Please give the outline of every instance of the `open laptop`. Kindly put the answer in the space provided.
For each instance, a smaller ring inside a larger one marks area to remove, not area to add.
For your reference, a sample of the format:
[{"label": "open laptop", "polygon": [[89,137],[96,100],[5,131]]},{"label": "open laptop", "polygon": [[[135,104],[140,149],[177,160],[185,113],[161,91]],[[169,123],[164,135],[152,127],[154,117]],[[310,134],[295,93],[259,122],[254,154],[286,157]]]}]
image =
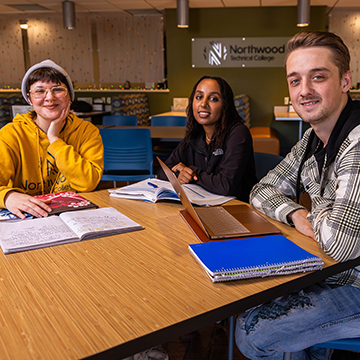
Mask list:
[{"label": "open laptop", "polygon": [[199,233],[200,229],[210,240],[255,236],[260,235],[280,233],[280,230],[257,213],[250,207],[246,205],[234,205],[224,206],[204,207],[194,208],[174,173],[170,170],[168,166],[158,158],[159,163],[173,187],[185,209],[181,214],[191,228],[201,241],[203,241],[203,234]]}]

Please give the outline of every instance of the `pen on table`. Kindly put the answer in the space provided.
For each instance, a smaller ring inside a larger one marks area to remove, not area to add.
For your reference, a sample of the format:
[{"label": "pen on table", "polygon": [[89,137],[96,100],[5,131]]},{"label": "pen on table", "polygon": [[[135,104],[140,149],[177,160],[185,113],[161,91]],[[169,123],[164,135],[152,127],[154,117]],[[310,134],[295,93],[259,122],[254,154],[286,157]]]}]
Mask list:
[{"label": "pen on table", "polygon": [[155,188],[159,188],[158,187],[157,185],[150,182],[147,183],[147,184]]}]

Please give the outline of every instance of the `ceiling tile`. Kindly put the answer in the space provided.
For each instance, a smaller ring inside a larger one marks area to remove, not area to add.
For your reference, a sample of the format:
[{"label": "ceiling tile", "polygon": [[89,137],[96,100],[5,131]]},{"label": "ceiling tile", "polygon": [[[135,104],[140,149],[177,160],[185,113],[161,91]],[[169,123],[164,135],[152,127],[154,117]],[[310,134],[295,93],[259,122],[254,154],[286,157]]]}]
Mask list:
[{"label": "ceiling tile", "polygon": [[224,3],[226,7],[255,7],[260,6],[261,0],[223,0]]},{"label": "ceiling tile", "polygon": [[177,4],[176,5],[176,0],[152,0],[150,1],[152,5],[152,6],[159,10],[170,9],[176,8]]},{"label": "ceiling tile", "polygon": [[11,6],[1,5],[0,3],[0,14],[17,14],[20,12],[14,8],[10,7]]},{"label": "ceiling tile", "polygon": [[153,7],[147,3],[143,1],[129,1],[113,0],[109,0],[113,5],[120,9],[126,10],[131,9],[152,9]]},{"label": "ceiling tile", "polygon": [[297,0],[262,0],[262,6],[297,6]]},{"label": "ceiling tile", "polygon": [[117,6],[115,6],[106,2],[99,2],[95,3],[80,3],[79,6],[85,10],[92,11],[104,12],[105,11],[120,11],[121,9]]},{"label": "ceiling tile", "polygon": [[190,0],[189,3],[190,8],[213,8],[224,7],[224,6],[221,0]]},{"label": "ceiling tile", "polygon": [[17,4],[35,4],[35,2],[30,0],[0,0],[0,4],[5,5],[9,4],[12,5],[12,3]]}]

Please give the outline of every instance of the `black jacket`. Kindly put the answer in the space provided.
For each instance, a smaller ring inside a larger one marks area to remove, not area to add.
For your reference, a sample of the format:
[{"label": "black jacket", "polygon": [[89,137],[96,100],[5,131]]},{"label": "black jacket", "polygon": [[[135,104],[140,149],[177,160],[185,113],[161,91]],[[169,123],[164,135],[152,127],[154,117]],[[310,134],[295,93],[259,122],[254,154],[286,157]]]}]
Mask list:
[{"label": "black jacket", "polygon": [[[205,189],[211,192],[222,195],[235,196],[240,200],[248,202],[250,191],[257,181],[255,173],[255,166],[253,153],[252,138],[249,130],[244,124],[238,123],[232,127],[225,139],[224,143],[221,149],[214,149],[211,142],[208,146],[205,141],[205,134],[202,130],[197,138],[191,141],[190,145],[186,145],[183,139],[166,161],[170,169],[180,162],[192,169],[199,179],[192,182],[201,186]],[[167,180],[166,176],[161,169],[158,175],[160,179]]]}]

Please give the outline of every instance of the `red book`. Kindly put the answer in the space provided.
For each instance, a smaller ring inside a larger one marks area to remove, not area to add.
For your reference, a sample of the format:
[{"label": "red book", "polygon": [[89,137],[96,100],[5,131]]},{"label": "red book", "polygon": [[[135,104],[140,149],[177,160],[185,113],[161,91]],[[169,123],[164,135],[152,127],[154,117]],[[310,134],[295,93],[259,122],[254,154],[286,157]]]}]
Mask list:
[{"label": "red book", "polygon": [[85,209],[98,208],[99,207],[95,204],[76,193],[71,191],[56,193],[35,196],[36,198],[43,199],[51,199],[51,203],[47,205],[52,208],[51,215],[74,210],[80,210]]}]

